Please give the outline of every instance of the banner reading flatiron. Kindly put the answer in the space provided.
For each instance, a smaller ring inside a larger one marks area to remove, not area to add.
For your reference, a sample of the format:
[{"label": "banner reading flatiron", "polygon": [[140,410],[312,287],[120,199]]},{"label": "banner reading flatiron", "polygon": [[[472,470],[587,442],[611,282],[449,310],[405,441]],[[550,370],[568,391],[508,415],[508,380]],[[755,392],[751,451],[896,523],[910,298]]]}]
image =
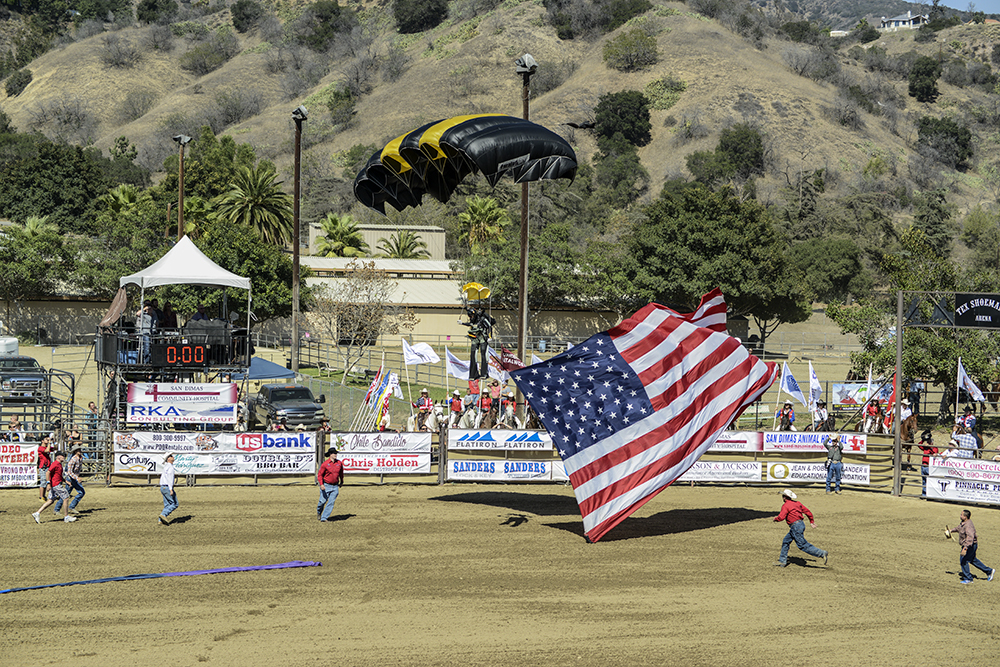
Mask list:
[{"label": "banner reading flatiron", "polygon": [[236,383],[193,384],[129,383],[127,391],[128,423],[201,423],[236,424],[238,392]]}]

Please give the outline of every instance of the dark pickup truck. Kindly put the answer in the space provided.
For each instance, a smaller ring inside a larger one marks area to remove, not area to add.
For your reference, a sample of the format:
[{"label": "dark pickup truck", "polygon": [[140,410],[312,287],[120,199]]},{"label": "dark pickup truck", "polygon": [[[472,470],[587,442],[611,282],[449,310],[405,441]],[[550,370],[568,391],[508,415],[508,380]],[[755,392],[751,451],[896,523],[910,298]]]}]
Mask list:
[{"label": "dark pickup truck", "polygon": [[311,429],[317,428],[325,417],[322,405],[326,399],[322,394],[317,401],[308,387],[300,385],[272,384],[264,384],[256,395],[248,399],[247,411],[248,417],[248,430],[261,426],[268,429],[272,424],[285,418],[287,428],[293,429],[302,424]]},{"label": "dark pickup truck", "polygon": [[24,356],[7,356],[0,358],[0,396],[5,400],[18,401],[44,399],[49,395],[49,381],[48,374],[35,358]]}]

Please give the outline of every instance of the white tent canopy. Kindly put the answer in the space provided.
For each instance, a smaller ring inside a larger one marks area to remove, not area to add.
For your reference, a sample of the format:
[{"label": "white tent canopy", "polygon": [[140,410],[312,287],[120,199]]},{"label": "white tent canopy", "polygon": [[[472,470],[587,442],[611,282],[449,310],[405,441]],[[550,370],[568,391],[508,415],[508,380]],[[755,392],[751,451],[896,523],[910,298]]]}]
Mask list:
[{"label": "white tent canopy", "polygon": [[147,288],[178,284],[222,286],[250,290],[251,286],[250,279],[239,276],[220,267],[202,253],[188,237],[184,236],[173,248],[154,264],[134,274],[120,278],[120,287],[132,284],[138,285],[143,291]]}]

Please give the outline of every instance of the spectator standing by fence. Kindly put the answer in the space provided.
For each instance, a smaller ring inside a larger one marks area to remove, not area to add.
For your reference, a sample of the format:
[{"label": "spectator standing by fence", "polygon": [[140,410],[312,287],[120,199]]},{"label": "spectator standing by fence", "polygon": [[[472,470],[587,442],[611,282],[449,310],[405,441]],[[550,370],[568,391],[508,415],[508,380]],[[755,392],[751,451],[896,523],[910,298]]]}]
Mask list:
[{"label": "spectator standing by fence", "polygon": [[327,522],[339,493],[339,489],[343,482],[343,463],[337,459],[338,450],[332,447],[325,452],[326,459],[317,473],[317,481],[320,488],[320,495],[317,507],[317,515],[320,522]]},{"label": "spectator standing by fence", "polygon": [[174,456],[171,452],[165,458],[164,466],[160,476],[159,483],[161,492],[163,499],[163,510],[158,519],[159,524],[164,525],[169,525],[168,516],[179,507],[175,489],[175,479]]},{"label": "spectator standing by fence", "polygon": [[831,493],[831,482],[833,482],[836,494],[841,494],[841,483],[843,471],[843,444],[840,439],[839,435],[833,435],[825,438],[823,444],[828,451],[826,465],[827,472],[826,479],[826,494]]},{"label": "spectator standing by fence", "polygon": [[995,570],[986,566],[977,558],[978,538],[974,525],[971,521],[971,511],[964,509],[960,515],[960,523],[957,527],[948,529],[952,532],[957,532],[959,537],[960,550],[961,583],[966,584],[972,583],[973,579],[970,569],[970,564],[987,574],[987,581],[992,581]]},{"label": "spectator standing by fence", "polygon": [[809,517],[812,528],[816,527],[814,518],[809,509],[797,500],[796,494],[789,489],[785,489],[782,493],[783,503],[779,516],[774,517],[774,522],[786,521],[789,527],[789,531],[783,540],[779,561],[775,565],[779,567],[786,567],[788,553],[791,542],[795,541],[798,548],[809,555],[824,559],[824,564],[828,563],[828,552],[815,547],[804,538],[804,525],[803,516]]},{"label": "spectator standing by fence", "polygon": [[921,435],[921,439],[919,446],[922,452],[921,464],[922,496],[926,497],[926,488],[929,471],[930,457],[937,454],[938,450],[933,444],[933,433],[929,430],[925,430]]}]

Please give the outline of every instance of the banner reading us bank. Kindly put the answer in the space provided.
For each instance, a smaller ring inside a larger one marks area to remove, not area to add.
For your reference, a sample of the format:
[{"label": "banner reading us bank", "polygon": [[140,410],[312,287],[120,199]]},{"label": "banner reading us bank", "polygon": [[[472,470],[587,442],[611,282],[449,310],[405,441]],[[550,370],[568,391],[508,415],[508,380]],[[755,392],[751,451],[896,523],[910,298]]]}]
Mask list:
[{"label": "banner reading us bank", "polygon": [[158,432],[139,431],[135,432],[114,432],[113,437],[114,452],[187,452],[191,453],[208,452],[231,453],[307,453],[314,456],[316,445],[316,434],[311,432],[238,433],[230,432]]},{"label": "banner reading us bank", "polygon": [[238,392],[236,383],[193,384],[181,383],[172,384],[158,383],[129,383],[127,390],[127,423],[199,423],[236,424]]},{"label": "banner reading us bank", "polygon": [[816,432],[800,432],[781,431],[779,432],[763,432],[763,451],[817,452],[826,452],[823,442],[829,437],[838,435],[844,445],[843,449],[844,453],[866,454],[867,438],[865,434]]}]

